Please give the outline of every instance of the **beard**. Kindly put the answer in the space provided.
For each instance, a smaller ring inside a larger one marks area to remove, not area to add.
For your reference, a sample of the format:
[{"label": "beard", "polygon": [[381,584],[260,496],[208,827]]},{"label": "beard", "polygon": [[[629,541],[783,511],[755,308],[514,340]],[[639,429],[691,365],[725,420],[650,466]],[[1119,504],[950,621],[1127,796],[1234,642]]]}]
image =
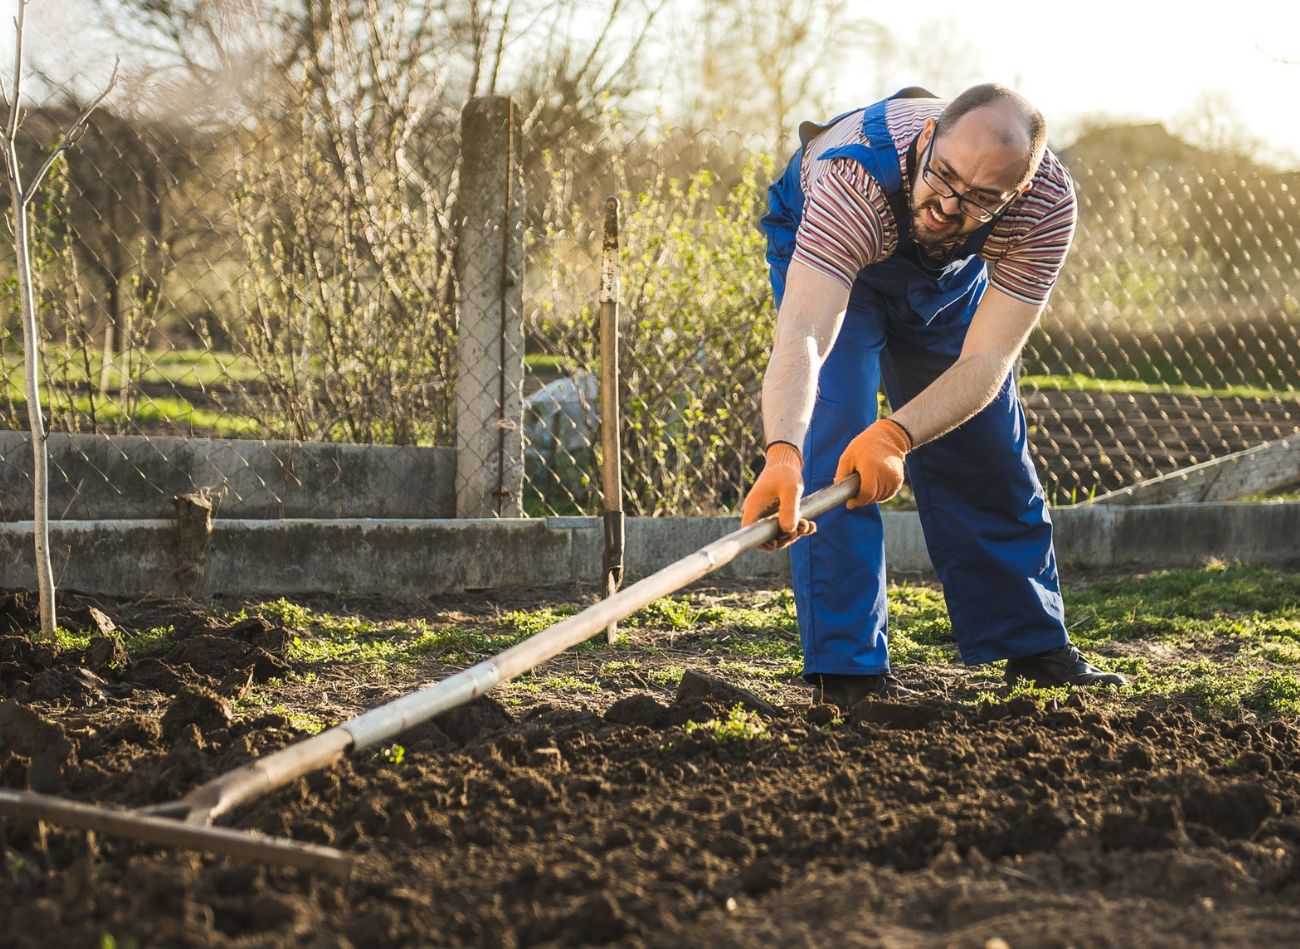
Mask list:
[{"label": "beard", "polygon": [[[912,239],[929,257],[940,258],[948,256],[966,237],[965,216],[959,212],[954,216],[945,214],[937,200],[932,200],[914,210],[912,216]],[[930,210],[943,222],[949,226],[937,233],[930,230],[925,222],[929,220]]]}]

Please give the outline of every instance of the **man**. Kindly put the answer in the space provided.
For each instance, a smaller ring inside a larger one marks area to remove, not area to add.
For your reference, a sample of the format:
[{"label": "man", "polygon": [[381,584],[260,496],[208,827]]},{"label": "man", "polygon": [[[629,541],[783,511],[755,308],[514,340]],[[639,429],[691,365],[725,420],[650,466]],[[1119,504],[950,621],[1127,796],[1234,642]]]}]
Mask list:
[{"label": "man", "polygon": [[[791,545],[791,564],[807,677],[816,699],[846,707],[868,695],[910,695],[891,673],[888,661],[883,533],[878,504],[896,494],[907,466],[930,556],[941,581],[961,658],[969,665],[1005,659],[1008,682],[1023,676],[1039,684],[1124,685],[1123,678],[1092,667],[1068,641],[1046,504],[1029,454],[1025,421],[1010,371],[1050,292],[1072,240],[1076,211],[1072,180],[1046,145],[1042,115],[1011,89],[990,84],[973,88],[947,103],[916,87],[824,125],[801,125],[801,147],[770,191],[770,209],[762,223],[778,312],[774,345],[762,391],[767,463],[744,502],[743,524],[776,511],[782,533],[768,549]],[[856,498],[812,523],[799,517],[798,497],[857,472],[861,486]],[[893,414],[877,420],[877,391],[882,379]]]}]

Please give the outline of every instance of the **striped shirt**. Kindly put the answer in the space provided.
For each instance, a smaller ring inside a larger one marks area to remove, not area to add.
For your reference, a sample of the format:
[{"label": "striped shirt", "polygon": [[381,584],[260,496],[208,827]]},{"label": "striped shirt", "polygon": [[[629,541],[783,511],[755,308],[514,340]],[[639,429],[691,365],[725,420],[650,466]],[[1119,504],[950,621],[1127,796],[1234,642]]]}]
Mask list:
[{"label": "striped shirt", "polygon": [[[898,228],[883,187],[858,162],[850,158],[817,160],[828,149],[850,144],[869,144],[862,127],[862,110],[844,117],[808,144],[801,168],[801,185],[805,200],[793,258],[851,288],[859,269],[892,256],[898,246]],[[1051,150],[1047,150],[1028,190],[1011,202],[985,241],[980,255],[990,264],[990,282],[1008,295],[1028,303],[1041,304],[1047,300],[1071,244],[1077,214],[1073,180]],[[899,157],[904,186],[910,194],[906,154],[928,119],[937,119],[947,102],[933,99],[896,99],[886,105],[886,123]]]}]

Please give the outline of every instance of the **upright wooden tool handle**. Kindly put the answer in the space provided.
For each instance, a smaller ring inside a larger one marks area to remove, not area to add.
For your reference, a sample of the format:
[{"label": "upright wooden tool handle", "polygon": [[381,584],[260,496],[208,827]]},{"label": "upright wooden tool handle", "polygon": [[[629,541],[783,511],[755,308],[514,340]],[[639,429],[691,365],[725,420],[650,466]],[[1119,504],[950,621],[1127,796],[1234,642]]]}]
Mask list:
[{"label": "upright wooden tool handle", "polygon": [[[611,196],[605,201],[605,211],[599,305],[600,381],[600,408],[602,460],[602,490],[604,502],[604,547],[603,566],[606,594],[611,597],[621,586],[623,578],[625,541],[621,470],[621,414],[619,394],[619,318],[620,288],[618,258],[619,248],[619,201]],[[617,640],[617,626],[612,622],[606,630],[608,640],[611,644]]]}]

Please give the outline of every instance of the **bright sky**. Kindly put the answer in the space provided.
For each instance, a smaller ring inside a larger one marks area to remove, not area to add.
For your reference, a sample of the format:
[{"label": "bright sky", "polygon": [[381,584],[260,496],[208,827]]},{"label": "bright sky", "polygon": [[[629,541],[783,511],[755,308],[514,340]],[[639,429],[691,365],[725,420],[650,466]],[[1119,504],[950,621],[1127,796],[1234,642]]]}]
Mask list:
[{"label": "bright sky", "polygon": [[[1300,3],[1265,0],[1181,4],[1110,0],[1058,0],[1033,4],[966,0],[924,0],[920,3],[893,3],[862,5],[862,11],[905,40],[924,57],[927,35],[969,53],[947,64],[955,72],[1014,86],[1043,111],[1051,128],[1068,129],[1082,117],[1099,114],[1138,121],[1161,121],[1171,127],[1188,118],[1209,93],[1219,105],[1219,116],[1265,142],[1268,157],[1300,166]],[[877,91],[859,88],[847,70],[841,85],[848,98]],[[911,77],[902,74],[885,85],[896,87],[911,83]],[[934,89],[937,94],[952,95],[961,90]]]},{"label": "bright sky", "polygon": [[[1059,0],[1030,4],[991,0],[849,0],[855,13],[880,23],[906,46],[907,55],[865,64],[861,54],[854,55],[851,37],[845,52],[840,52],[841,37],[833,38],[827,52],[845,61],[827,101],[838,110],[864,104],[907,84],[929,84],[937,94],[951,96],[972,81],[997,80],[1019,89],[1047,115],[1054,145],[1067,144],[1080,119],[1098,116],[1131,121],[1160,121],[1177,132],[1210,102],[1217,122],[1264,141],[1264,158],[1300,168],[1300,3],[1277,0],[1234,0],[1230,3],[1159,3],[1136,0]],[[82,41],[86,0],[36,0],[29,9],[34,45],[82,49],[72,60],[99,84],[111,69],[108,53]],[[0,73],[8,77],[12,44],[10,24],[17,0],[0,0]],[[695,0],[679,0],[680,16],[689,21]]]}]

